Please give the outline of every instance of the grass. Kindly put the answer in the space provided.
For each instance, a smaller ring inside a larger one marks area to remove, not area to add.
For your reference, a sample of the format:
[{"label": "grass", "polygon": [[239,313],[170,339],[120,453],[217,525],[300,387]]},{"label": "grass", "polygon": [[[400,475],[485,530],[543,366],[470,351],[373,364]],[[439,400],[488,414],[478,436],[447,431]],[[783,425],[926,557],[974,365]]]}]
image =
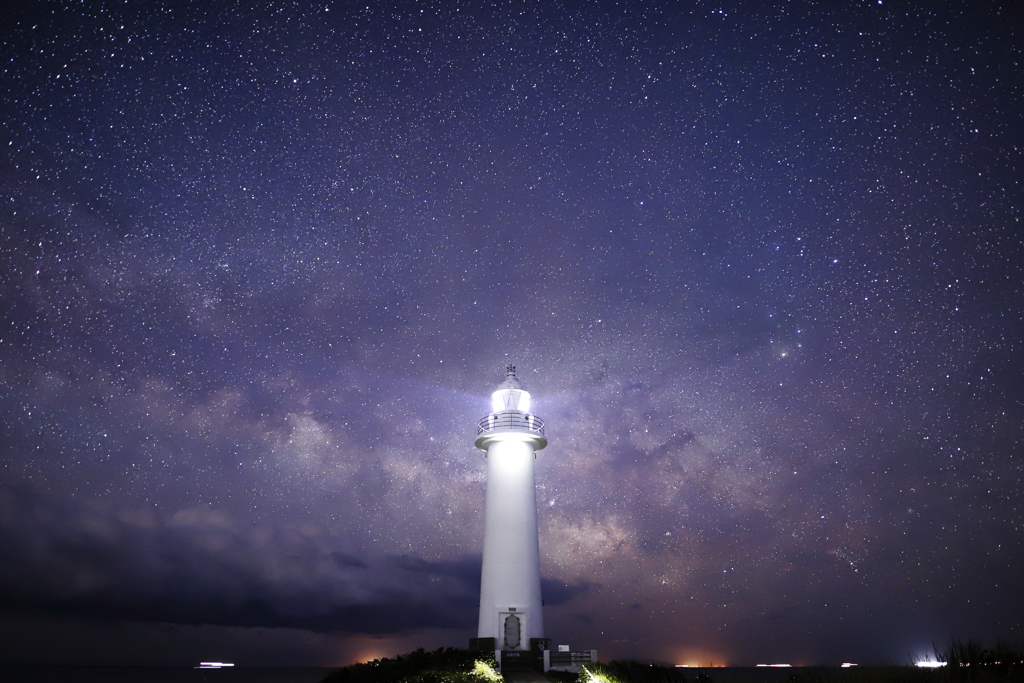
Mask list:
[{"label": "grass", "polygon": [[1017,669],[1024,669],[1024,648],[1017,644],[1004,641],[998,641],[993,649],[986,649],[980,642],[971,640],[964,642],[955,640],[950,642],[944,650],[940,651],[936,647],[936,656],[939,661],[946,661],[948,670],[971,669],[975,672],[980,670],[989,671]]}]

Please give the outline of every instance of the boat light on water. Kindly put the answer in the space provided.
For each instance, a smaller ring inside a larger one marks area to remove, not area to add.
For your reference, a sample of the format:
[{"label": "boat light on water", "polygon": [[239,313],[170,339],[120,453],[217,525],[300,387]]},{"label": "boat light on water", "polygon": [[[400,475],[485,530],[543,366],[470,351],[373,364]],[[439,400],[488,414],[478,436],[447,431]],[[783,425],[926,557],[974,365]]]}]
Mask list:
[{"label": "boat light on water", "polygon": [[203,669],[217,669],[227,667],[232,667],[235,665],[233,663],[219,662],[201,662],[198,668]]}]

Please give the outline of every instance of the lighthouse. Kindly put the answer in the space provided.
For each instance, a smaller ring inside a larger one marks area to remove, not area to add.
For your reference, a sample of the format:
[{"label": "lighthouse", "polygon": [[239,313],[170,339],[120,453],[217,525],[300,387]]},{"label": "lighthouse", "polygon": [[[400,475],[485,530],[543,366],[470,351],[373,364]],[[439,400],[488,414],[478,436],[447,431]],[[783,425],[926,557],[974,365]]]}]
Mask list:
[{"label": "lighthouse", "polygon": [[547,445],[543,421],[531,413],[530,396],[516,377],[515,366],[508,365],[505,379],[491,395],[491,413],[479,420],[475,445],[486,452],[487,466],[485,522],[478,632],[473,647],[481,649],[494,649],[504,672],[513,668],[534,668],[548,646],[544,634],[539,559],[539,548],[534,468],[536,453]]}]

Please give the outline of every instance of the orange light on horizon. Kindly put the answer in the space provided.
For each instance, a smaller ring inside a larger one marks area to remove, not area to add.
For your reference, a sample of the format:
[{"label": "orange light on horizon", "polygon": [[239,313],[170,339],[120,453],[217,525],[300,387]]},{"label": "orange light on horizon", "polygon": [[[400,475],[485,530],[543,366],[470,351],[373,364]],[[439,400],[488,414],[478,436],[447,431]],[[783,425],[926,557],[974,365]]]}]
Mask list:
[{"label": "orange light on horizon", "polygon": [[672,658],[677,662],[676,667],[683,668],[717,668],[729,666],[726,657],[720,653],[695,648],[693,649],[685,649],[679,652]]},{"label": "orange light on horizon", "polygon": [[376,660],[385,658],[389,655],[378,652],[373,652],[366,654],[363,653],[356,655],[356,663],[367,663]]}]

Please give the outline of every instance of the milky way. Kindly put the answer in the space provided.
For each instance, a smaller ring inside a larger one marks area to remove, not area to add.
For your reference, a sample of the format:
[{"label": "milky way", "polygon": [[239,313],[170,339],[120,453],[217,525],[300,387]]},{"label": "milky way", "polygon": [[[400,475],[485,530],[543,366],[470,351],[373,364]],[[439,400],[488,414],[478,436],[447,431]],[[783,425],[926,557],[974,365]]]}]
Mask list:
[{"label": "milky way", "polygon": [[537,465],[547,633],[557,641],[619,657],[708,664],[902,662],[952,638],[1021,639],[1024,627],[1022,301],[1022,21],[998,4],[913,2],[469,3],[154,2],[35,2],[3,10],[0,224],[0,624],[10,661],[190,663],[206,658],[277,664],[335,664],[427,646],[460,645],[475,634],[485,477],[474,429],[507,362],[515,363],[550,433]]}]

